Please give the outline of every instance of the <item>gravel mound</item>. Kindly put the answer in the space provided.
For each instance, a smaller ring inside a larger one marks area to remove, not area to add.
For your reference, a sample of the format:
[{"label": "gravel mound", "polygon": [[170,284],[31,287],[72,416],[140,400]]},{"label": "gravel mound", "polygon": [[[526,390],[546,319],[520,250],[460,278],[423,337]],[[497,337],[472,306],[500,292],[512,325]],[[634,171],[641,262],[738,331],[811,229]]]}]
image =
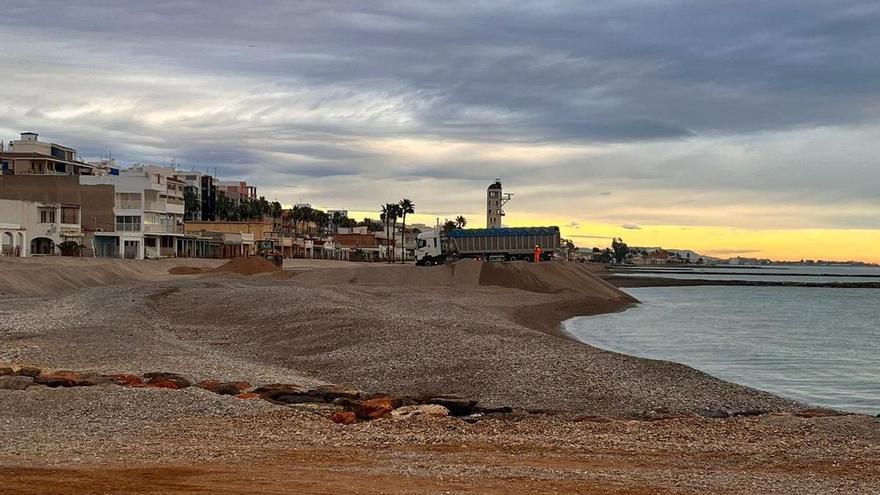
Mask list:
[{"label": "gravel mound", "polygon": [[251,256],[249,257],[243,257],[235,258],[216,268],[210,271],[211,273],[224,274],[229,274],[252,275],[268,273],[280,272],[282,269],[261,256]]},{"label": "gravel mound", "polygon": [[589,268],[574,264],[513,262],[482,262],[465,259],[450,264],[431,267],[419,267],[411,265],[385,265],[327,270],[313,270],[297,275],[296,280],[308,286],[321,286],[351,284],[360,284],[393,287],[465,287],[488,286],[517,289],[532,292],[557,294],[564,293],[577,294],[589,297],[616,301],[627,304],[638,301],[597,276]]},{"label": "gravel mound", "polygon": [[186,275],[201,274],[206,272],[207,270],[198,267],[180,266],[169,268],[168,273],[176,275]]},{"label": "gravel mound", "polygon": [[193,259],[131,260],[100,258],[54,257],[23,258],[0,257],[0,296],[34,296],[56,294],[85,288],[124,284],[133,281],[154,280],[167,278],[169,265],[208,268],[217,267],[218,260]]}]

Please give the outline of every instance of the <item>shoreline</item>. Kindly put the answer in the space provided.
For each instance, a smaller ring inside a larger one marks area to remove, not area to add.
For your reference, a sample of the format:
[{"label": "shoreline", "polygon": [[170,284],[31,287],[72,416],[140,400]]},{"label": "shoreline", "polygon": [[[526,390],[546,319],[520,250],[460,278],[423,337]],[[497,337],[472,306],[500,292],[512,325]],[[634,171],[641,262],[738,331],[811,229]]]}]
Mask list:
[{"label": "shoreline", "polygon": [[677,287],[698,286],[743,286],[766,287],[793,287],[816,288],[848,288],[871,289],[880,289],[880,282],[807,282],[773,281],[722,280],[708,279],[678,279],[665,277],[635,276],[622,276],[609,273],[600,277],[619,288]]}]

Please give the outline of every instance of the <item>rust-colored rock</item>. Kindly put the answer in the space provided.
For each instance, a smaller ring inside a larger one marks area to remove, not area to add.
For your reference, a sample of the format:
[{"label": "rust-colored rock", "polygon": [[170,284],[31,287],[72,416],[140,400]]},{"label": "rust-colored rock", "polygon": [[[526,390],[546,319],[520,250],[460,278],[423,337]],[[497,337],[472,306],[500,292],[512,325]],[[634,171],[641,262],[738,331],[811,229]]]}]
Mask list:
[{"label": "rust-colored rock", "polygon": [[215,392],[217,388],[221,385],[221,382],[217,380],[203,380],[196,383],[196,387],[202,388],[209,391]]},{"label": "rust-colored rock", "polygon": [[253,391],[264,399],[278,402],[278,399],[283,396],[303,394],[303,390],[302,387],[292,384],[271,384],[259,387]]},{"label": "rust-colored rock", "polygon": [[235,396],[236,398],[241,399],[247,400],[248,399],[256,399],[261,397],[257,394],[252,392],[248,393],[242,393]]},{"label": "rust-colored rock", "polygon": [[249,382],[245,381],[234,381],[230,382],[225,382],[225,384],[235,387],[239,392],[243,392],[251,388],[253,386]]},{"label": "rust-colored rock", "polygon": [[15,374],[13,368],[4,366],[0,367],[0,376],[6,376],[13,375]]},{"label": "rust-colored rock", "polygon": [[41,374],[42,370],[40,368],[32,366],[21,366],[15,374],[19,376],[28,376],[34,378]]},{"label": "rust-colored rock", "polygon": [[196,384],[197,387],[222,395],[237,395],[251,387],[250,384],[246,382],[221,382],[217,380],[205,380]]},{"label": "rust-colored rock", "polygon": [[54,372],[45,372],[41,373],[34,378],[34,383],[45,385],[49,387],[72,387],[80,385],[81,375],[73,371],[56,371]]},{"label": "rust-colored rock", "polygon": [[143,380],[138,376],[133,374],[123,373],[114,374],[104,375],[103,376],[110,379],[117,385],[131,387],[143,386],[144,384]]},{"label": "rust-colored rock", "polygon": [[346,425],[352,424],[357,421],[357,417],[355,413],[350,411],[338,411],[331,414],[330,418],[334,423]]},{"label": "rust-colored rock", "polygon": [[185,378],[175,373],[154,372],[152,373],[147,373],[143,376],[147,379],[146,386],[154,388],[181,389],[191,386],[191,382]]},{"label": "rust-colored rock", "polygon": [[378,397],[358,402],[354,411],[358,418],[367,420],[371,420],[379,418],[389,414],[396,408],[396,400],[390,397]]}]

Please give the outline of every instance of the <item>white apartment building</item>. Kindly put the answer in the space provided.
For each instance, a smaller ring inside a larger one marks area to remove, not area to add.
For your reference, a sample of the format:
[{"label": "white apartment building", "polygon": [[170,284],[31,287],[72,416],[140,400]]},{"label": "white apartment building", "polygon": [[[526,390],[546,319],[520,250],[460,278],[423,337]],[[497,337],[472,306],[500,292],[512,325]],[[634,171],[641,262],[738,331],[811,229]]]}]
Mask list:
[{"label": "white apartment building", "polygon": [[74,241],[78,244],[82,244],[83,238],[80,207],[76,205],[55,204],[17,200],[0,199],[0,256],[59,255],[59,245],[66,241]]},{"label": "white apartment building", "polygon": [[177,238],[184,236],[183,220],[184,214],[184,182],[174,177],[174,169],[145,165],[135,165],[114,175],[96,177],[80,176],[80,183],[88,185],[109,184],[114,186],[115,194],[114,212],[115,216],[115,232],[99,232],[95,234],[95,254],[100,257],[118,257],[132,259],[151,259],[177,256]]}]

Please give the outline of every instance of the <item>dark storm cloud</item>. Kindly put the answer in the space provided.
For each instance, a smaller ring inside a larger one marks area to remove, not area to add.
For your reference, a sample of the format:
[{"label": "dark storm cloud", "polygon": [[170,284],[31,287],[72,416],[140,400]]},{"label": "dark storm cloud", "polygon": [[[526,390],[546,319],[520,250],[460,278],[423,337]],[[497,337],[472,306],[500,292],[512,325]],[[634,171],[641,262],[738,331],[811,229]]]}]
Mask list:
[{"label": "dark storm cloud", "polygon": [[[632,188],[781,192],[831,203],[847,199],[871,200],[880,172],[866,141],[849,137],[847,128],[877,128],[880,91],[880,6],[874,2],[779,1],[773,2],[693,1],[549,2],[454,2],[266,1],[252,5],[234,1],[83,1],[19,2],[4,6],[0,23],[1,128],[9,134],[31,128],[96,158],[110,150],[123,160],[162,162],[174,157],[186,165],[246,178],[303,176],[317,181],[338,179],[365,188],[380,181],[482,183],[499,175],[528,187],[559,188],[561,199],[580,194],[596,198],[612,187],[621,201]],[[412,152],[404,158],[375,144],[398,139],[424,140],[428,156],[433,142],[465,141],[472,144],[592,147],[588,154],[553,159],[536,175],[536,163],[461,154],[428,159]],[[788,147],[773,137],[814,129],[817,134]],[[862,225],[865,212],[820,221]],[[328,181],[319,190],[335,190]]]},{"label": "dark storm cloud", "polygon": [[581,2],[555,2],[531,6],[515,3],[444,3],[448,8],[437,8],[437,3],[266,2],[248,9],[238,2],[51,2],[25,3],[6,10],[3,25],[14,30],[39,29],[52,11],[54,32],[70,41],[105,42],[84,53],[85,64],[103,47],[167,66],[210,73],[263,77],[277,85],[321,84],[406,96],[420,124],[413,131],[480,139],[605,141],[677,137],[709,131],[747,132],[781,126],[850,123],[873,115],[863,104],[877,97],[880,63],[873,54],[878,45],[876,26],[880,19],[876,5],[847,2],[623,2],[610,6],[586,6]]}]

